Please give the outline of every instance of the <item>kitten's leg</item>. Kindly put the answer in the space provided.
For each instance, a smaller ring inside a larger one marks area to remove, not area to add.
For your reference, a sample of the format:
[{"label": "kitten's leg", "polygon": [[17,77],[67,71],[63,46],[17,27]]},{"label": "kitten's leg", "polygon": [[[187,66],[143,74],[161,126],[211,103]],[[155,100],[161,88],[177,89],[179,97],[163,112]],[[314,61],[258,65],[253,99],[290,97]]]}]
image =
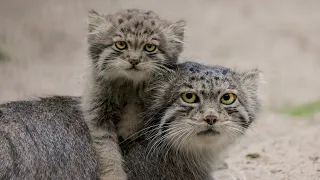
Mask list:
[{"label": "kitten's leg", "polygon": [[99,174],[100,180],[126,180],[127,178],[126,174],[123,169],[123,161],[119,146],[118,145],[117,135],[115,130],[111,130],[111,128],[109,128],[99,127],[91,124],[91,127],[89,126],[93,142],[94,147],[97,153],[99,165]]}]

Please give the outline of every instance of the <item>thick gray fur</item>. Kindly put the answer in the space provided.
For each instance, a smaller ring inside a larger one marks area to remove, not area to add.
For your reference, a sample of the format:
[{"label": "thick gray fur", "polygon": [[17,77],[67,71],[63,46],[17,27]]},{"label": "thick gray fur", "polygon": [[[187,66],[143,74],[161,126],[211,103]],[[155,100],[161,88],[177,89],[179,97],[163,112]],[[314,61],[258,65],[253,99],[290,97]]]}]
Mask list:
[{"label": "thick gray fur", "polygon": [[[129,141],[122,141],[121,147],[125,161],[126,171],[130,179],[149,180],[147,179],[162,180],[172,179],[179,180],[208,180],[212,179],[211,173],[221,152],[226,150],[226,148],[245,133],[250,124],[255,120],[260,108],[260,103],[258,97],[259,71],[255,69],[249,71],[239,72],[223,67],[217,66],[207,66],[196,63],[189,62],[178,65],[178,70],[171,74],[154,81],[149,84],[148,93],[146,98],[151,99],[147,105],[148,108],[145,112],[145,126],[139,137],[140,139],[133,142]],[[232,105],[225,105],[221,103],[220,99],[222,95],[231,92],[237,95],[237,99]],[[195,103],[187,103],[182,100],[181,95],[184,92],[193,92],[198,95],[199,101]],[[205,118],[213,116],[217,117],[217,121],[213,124],[208,124]]]},{"label": "thick gray fur", "polygon": [[80,98],[72,97],[52,97],[48,98],[42,98],[39,100],[14,102],[0,105],[0,180],[58,180],[76,180],[97,179],[97,164],[95,156],[95,152],[91,144],[91,140],[88,128],[84,122],[80,107]]},{"label": "thick gray fur", "polygon": [[[179,21],[175,23],[160,19],[154,12],[134,9],[130,9],[120,11],[114,14],[101,15],[92,10],[89,15],[89,31],[88,35],[89,53],[92,63],[91,73],[88,81],[86,93],[83,97],[82,105],[85,121],[89,127],[95,148],[99,158],[100,179],[105,180],[126,180],[126,175],[122,167],[122,159],[117,141],[117,137],[127,138],[138,131],[142,127],[141,109],[144,103],[140,97],[144,91],[145,83],[155,74],[165,73],[174,67],[183,48],[183,42],[185,21]],[[118,50],[114,44],[118,41],[126,42],[127,48],[123,50]],[[154,44],[158,48],[153,52],[147,52],[144,48],[146,44]]]},{"label": "thick gray fur", "polygon": [[[125,162],[125,171],[129,180],[165,180],[170,179],[181,180],[212,179],[210,175],[216,156],[241,135],[245,133],[251,122],[255,120],[260,107],[257,92],[259,78],[257,70],[242,72],[236,72],[226,68],[217,66],[204,66],[197,63],[184,63],[179,66],[175,73],[153,80],[147,88],[148,95],[147,108],[145,109],[144,128],[134,139],[123,140],[120,144]],[[79,108],[80,98],[72,97],[50,97],[32,101],[21,101],[0,105],[0,157],[1,161],[0,170],[0,179],[80,179],[96,179],[98,174],[97,163],[91,142],[89,130],[85,124]],[[222,106],[219,100],[220,94],[231,91],[237,93],[238,101],[229,106]],[[186,91],[198,93],[200,100],[197,104],[186,104],[181,99],[181,93]],[[212,126],[203,121],[203,116],[214,115],[220,119]],[[198,134],[211,128],[219,133],[203,135]]]}]

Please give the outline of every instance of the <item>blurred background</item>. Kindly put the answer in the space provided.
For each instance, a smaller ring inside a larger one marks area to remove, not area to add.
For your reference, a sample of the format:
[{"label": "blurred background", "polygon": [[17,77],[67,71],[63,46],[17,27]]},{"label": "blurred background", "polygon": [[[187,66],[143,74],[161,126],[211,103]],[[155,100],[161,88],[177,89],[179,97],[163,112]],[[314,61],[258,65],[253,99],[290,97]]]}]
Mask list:
[{"label": "blurred background", "polygon": [[261,85],[264,109],[256,124],[248,134],[249,138],[245,138],[231,150],[228,156],[229,171],[220,179],[226,179],[235,176],[241,179],[284,179],[296,180],[313,179],[320,179],[320,58],[320,0],[163,0],[159,1],[151,0],[30,0],[0,0],[0,103],[16,100],[28,99],[40,96],[57,95],[81,95],[87,66],[90,62],[87,57],[86,32],[86,20],[89,9],[94,9],[102,13],[113,13],[121,9],[130,8],[137,8],[153,10],[165,19],[176,20],[183,19],[187,21],[185,50],[181,57],[181,61],[192,60],[212,65],[217,64],[241,69],[258,67],[263,71],[265,83]]}]

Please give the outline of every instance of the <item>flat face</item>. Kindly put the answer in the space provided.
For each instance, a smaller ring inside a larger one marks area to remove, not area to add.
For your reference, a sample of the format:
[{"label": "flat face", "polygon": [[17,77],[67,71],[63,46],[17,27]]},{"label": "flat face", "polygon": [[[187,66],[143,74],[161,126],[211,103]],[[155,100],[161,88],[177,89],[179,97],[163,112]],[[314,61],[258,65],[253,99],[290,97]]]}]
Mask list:
[{"label": "flat face", "polygon": [[92,58],[97,66],[100,75],[110,79],[121,77],[139,82],[149,77],[151,73],[160,72],[166,70],[166,67],[174,65],[182,49],[183,46],[173,40],[182,38],[172,31],[177,29],[173,25],[166,21],[161,19],[154,13],[150,11],[144,12],[137,10],[125,10],[112,15],[107,15],[99,18],[103,18],[102,20],[98,21],[100,26],[93,33],[89,35],[89,50]]},{"label": "flat face", "polygon": [[[256,77],[255,72],[247,72],[241,73],[235,72],[227,68],[216,66],[209,67],[194,63],[185,63],[179,66],[178,74],[171,78],[168,85],[158,92],[164,92],[159,100],[166,105],[161,121],[162,130],[166,135],[169,141],[179,148],[183,146],[187,148],[195,147],[200,149],[206,146],[213,146],[219,144],[227,144],[243,134],[254,118],[259,108],[259,104],[257,98],[257,92],[253,90],[256,88]],[[160,99],[167,99],[167,102]]]}]

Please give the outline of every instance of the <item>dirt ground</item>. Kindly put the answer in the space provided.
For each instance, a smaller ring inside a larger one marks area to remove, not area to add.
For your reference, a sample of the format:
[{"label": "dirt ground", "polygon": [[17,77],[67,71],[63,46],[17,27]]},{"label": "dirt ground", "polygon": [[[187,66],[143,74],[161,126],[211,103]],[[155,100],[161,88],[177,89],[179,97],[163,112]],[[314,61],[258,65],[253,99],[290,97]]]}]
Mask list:
[{"label": "dirt ground", "polygon": [[[164,0],[160,1],[150,0],[88,0],[0,0],[0,57],[5,56],[7,60],[0,60],[0,103],[15,100],[28,99],[36,96],[57,95],[81,95],[83,88],[83,78],[89,61],[86,55],[86,18],[88,10],[93,8],[100,12],[113,12],[125,8],[140,8],[153,10],[165,18],[173,20],[183,19],[188,20],[185,49],[181,60],[196,60],[203,63],[224,65],[229,67],[246,68],[259,67],[264,73],[265,82],[261,87],[263,98],[264,109],[256,123],[250,130],[247,136],[240,141],[231,149],[227,161],[230,169],[219,172],[218,179],[261,180],[320,180],[320,114],[309,117],[292,117],[285,114],[277,113],[279,109],[290,105],[306,103],[320,98],[320,0],[314,0],[190,0]],[[246,156],[251,154],[250,158]]]}]

